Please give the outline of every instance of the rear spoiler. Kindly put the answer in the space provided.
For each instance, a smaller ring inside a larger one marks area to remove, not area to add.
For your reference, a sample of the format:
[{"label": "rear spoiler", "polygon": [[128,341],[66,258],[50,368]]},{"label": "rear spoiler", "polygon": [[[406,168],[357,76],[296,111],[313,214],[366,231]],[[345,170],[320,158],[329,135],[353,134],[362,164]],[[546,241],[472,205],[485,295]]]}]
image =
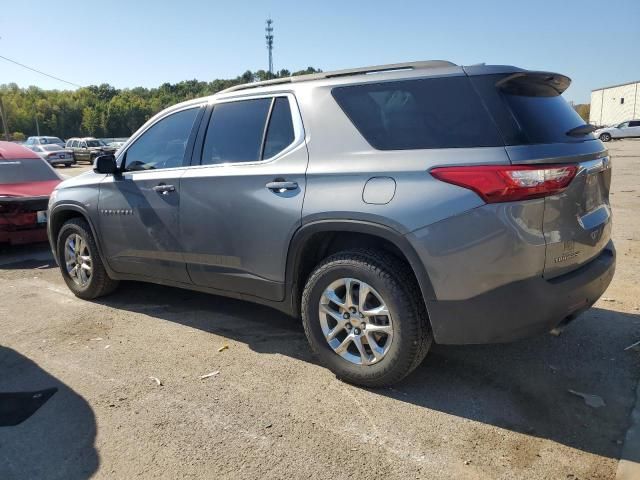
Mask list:
[{"label": "rear spoiler", "polygon": [[496,82],[496,87],[507,94],[538,97],[551,97],[560,95],[571,85],[571,79],[567,76],[556,73],[537,71],[522,71],[507,76]]}]

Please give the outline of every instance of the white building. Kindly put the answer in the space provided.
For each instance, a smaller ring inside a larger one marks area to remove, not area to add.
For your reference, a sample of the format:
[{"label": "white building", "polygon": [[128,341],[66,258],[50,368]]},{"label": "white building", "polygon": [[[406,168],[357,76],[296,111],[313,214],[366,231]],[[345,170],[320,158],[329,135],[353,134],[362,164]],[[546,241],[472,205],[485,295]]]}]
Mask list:
[{"label": "white building", "polygon": [[599,126],[605,125],[608,126],[618,124],[625,121],[640,118],[640,81],[596,89],[591,92],[590,116],[589,120],[591,124]]}]

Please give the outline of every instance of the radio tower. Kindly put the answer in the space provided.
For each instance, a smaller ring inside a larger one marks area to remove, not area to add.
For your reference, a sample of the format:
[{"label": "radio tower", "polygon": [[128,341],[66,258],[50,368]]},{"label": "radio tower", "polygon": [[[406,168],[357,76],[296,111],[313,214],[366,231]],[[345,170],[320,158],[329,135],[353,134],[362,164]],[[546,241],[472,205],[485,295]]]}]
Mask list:
[{"label": "radio tower", "polygon": [[273,76],[273,41],[274,37],[273,32],[273,21],[270,17],[266,21],[265,35],[268,52],[269,65],[268,70],[271,77]]}]

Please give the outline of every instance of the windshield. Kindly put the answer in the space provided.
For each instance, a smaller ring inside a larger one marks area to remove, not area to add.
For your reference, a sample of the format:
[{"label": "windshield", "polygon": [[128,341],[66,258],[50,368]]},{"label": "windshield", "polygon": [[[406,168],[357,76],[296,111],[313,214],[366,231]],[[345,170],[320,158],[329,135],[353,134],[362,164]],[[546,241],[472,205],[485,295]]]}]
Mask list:
[{"label": "windshield", "polygon": [[628,126],[628,122],[624,122],[620,124],[618,124],[616,128],[623,128]]},{"label": "windshield", "polygon": [[64,143],[60,138],[56,137],[45,137],[47,138],[42,138],[41,141],[42,144],[54,144],[58,143],[60,144]]},{"label": "windshield", "polygon": [[18,159],[12,160],[0,161],[0,184],[26,183],[43,181],[60,180],[57,175],[43,160],[37,159]]}]

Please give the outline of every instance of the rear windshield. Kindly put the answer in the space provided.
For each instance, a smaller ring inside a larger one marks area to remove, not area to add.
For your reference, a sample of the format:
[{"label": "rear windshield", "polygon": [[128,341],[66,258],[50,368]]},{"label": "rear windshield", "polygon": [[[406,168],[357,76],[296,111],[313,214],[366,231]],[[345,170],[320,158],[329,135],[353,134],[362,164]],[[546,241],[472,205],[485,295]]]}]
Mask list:
[{"label": "rear windshield", "polygon": [[60,180],[57,175],[42,159],[17,159],[15,160],[0,160],[0,184],[26,183],[33,182],[55,180]]},{"label": "rear windshield", "polygon": [[104,146],[104,143],[99,140],[87,140],[86,142],[88,147],[97,147]]},{"label": "rear windshield", "polygon": [[503,146],[503,142],[497,129],[473,88],[467,76],[426,79],[420,79],[337,87],[332,90],[334,98],[362,135],[375,149],[390,150],[478,147]]},{"label": "rear windshield", "polygon": [[541,88],[540,84],[532,84],[532,89],[523,88],[524,80],[514,88],[502,88],[497,85],[509,75],[495,75],[471,76],[473,84],[481,95],[491,114],[498,125],[506,144],[511,145],[584,141],[594,138],[592,134],[574,136],[566,135],[572,129],[586,123],[565,100],[561,95],[549,88]]},{"label": "rear windshield", "polygon": [[43,144],[64,143],[60,138],[56,137],[46,137],[41,139],[41,143]]}]

